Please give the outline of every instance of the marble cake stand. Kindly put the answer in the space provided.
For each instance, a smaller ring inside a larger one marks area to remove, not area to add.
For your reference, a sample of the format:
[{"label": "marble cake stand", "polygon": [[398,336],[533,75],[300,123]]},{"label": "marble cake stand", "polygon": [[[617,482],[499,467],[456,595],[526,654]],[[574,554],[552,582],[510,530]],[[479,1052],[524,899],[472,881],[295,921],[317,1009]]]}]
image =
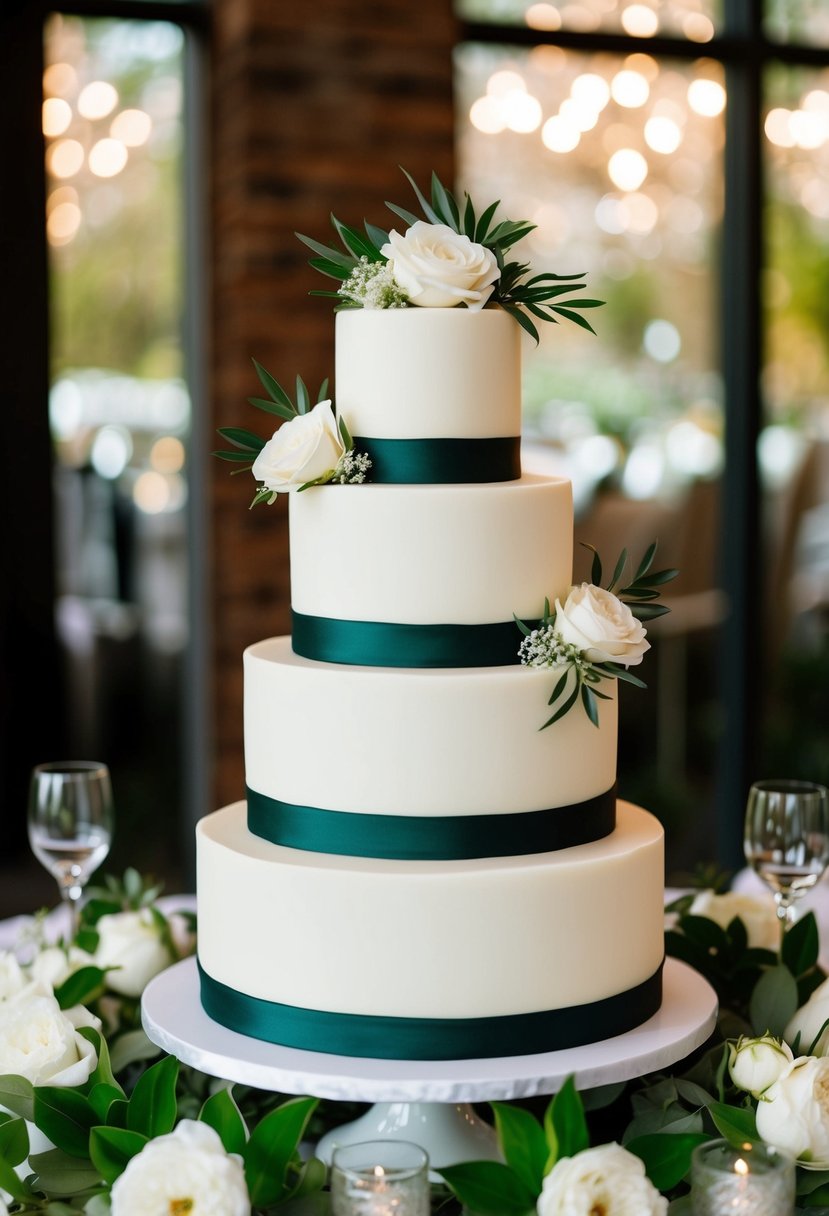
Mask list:
[{"label": "marble cake stand", "polygon": [[207,1074],[265,1090],[338,1100],[375,1102],[364,1116],[323,1136],[315,1151],[327,1163],[336,1145],[392,1136],[417,1142],[426,1150],[435,1169],[463,1161],[498,1158],[493,1131],[475,1115],[469,1103],[531,1097],[555,1092],[570,1074],[582,1090],[630,1079],[662,1069],[689,1054],[707,1040],[716,1022],[717,1002],[713,989],[696,971],[675,959],[665,961],[663,1005],[657,1014],[634,1031],[594,1044],[550,1053],[490,1059],[447,1061],[395,1061],[339,1056],[271,1045],[226,1029],[210,1019],[201,1007],[196,959],[189,957],[157,976],[146,988],[142,1003],[142,1022],[150,1039],[168,1053]]}]

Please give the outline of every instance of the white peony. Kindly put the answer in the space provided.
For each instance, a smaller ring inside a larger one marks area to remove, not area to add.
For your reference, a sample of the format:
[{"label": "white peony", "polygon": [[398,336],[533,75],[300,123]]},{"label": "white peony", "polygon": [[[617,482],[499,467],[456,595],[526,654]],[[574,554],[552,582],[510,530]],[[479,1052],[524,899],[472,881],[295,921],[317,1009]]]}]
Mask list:
[{"label": "white peony", "polygon": [[829,1169],[829,1058],[800,1057],[791,1064],[758,1102],[756,1117],[758,1133],[765,1142],[797,1159],[802,1159]]},{"label": "white peony", "polygon": [[646,631],[642,623],[635,618],[629,606],[605,589],[586,583],[572,588],[564,605],[556,600],[555,629],[565,642],[573,645],[583,652],[588,661],[596,663],[613,662],[627,667],[639,664],[650,645],[646,640]]},{"label": "white peony", "polygon": [[780,941],[780,923],[772,897],[747,895],[737,892],[727,892],[721,895],[709,890],[700,892],[695,898],[689,910],[690,914],[709,918],[725,930],[735,917],[741,920],[746,930],[749,947],[766,949],[774,952],[778,952]]},{"label": "white peony", "polygon": [[68,977],[83,966],[92,965],[94,961],[91,955],[76,946],[72,945],[67,948],[55,945],[45,947],[35,955],[28,967],[31,978],[54,989],[63,984]]},{"label": "white peony", "polygon": [[792,1045],[799,1034],[798,1050],[819,1056],[829,1055],[829,1027],[825,1026],[829,1017],[829,979],[826,979],[812,994],[806,1003],[795,1014],[785,1029],[784,1039]]},{"label": "white peony", "polygon": [[737,1042],[729,1044],[729,1069],[732,1081],[739,1088],[758,1098],[774,1084],[793,1061],[793,1055],[788,1045],[769,1034],[756,1038],[740,1037]]},{"label": "white peony", "polygon": [[34,982],[0,1003],[0,1074],[13,1074],[23,1076],[34,1084],[69,1087],[83,1084],[96,1068],[97,1056],[94,1047],[76,1031],[83,1026],[100,1027],[100,1022],[80,1005],[63,1012],[52,992]]},{"label": "white peony", "polygon": [[307,413],[286,421],[273,435],[256,457],[252,467],[253,477],[273,492],[292,491],[333,471],[345,450],[329,399],[317,404]]},{"label": "white peony", "polygon": [[643,1161],[618,1144],[613,1143],[585,1150],[571,1158],[561,1158],[545,1178],[537,1206],[538,1216],[592,1216],[599,1212],[606,1216],[663,1216],[669,1206],[646,1176]]},{"label": "white peony", "polygon": [[479,311],[488,300],[501,273],[494,254],[482,245],[473,242],[465,235],[457,233],[447,225],[416,221],[402,236],[394,230],[389,233],[389,242],[380,250],[390,261],[394,280],[408,296],[411,304],[422,307],[452,307],[464,303],[472,311]]},{"label": "white peony", "polygon": [[107,973],[106,982],[109,988],[123,995],[133,997],[140,996],[149,981],[174,961],[161,936],[150,909],[146,908],[139,911],[126,911],[101,917],[96,926],[100,938],[94,957],[96,966],[118,968]]},{"label": "white peony", "polygon": [[150,1141],[128,1164],[125,1170],[114,1183],[111,1194],[112,1216],[168,1216],[172,1213],[188,1213],[192,1216],[249,1216],[251,1209],[241,1158],[226,1152],[216,1131],[205,1123],[183,1120],[173,1132]]}]

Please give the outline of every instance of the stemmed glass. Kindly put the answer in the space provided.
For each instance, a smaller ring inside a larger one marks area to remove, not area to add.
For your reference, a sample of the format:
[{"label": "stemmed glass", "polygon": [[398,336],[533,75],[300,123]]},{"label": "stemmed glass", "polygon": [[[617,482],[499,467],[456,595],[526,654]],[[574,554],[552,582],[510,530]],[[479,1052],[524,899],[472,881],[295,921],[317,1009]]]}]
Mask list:
[{"label": "stemmed glass", "polygon": [[33,770],[30,786],[28,813],[28,830],[31,847],[38,860],[56,878],[62,898],[71,910],[72,934],[78,932],[79,903],[85,884],[110,851],[114,816],[110,775],[106,765],[96,762],[72,761],[41,764]]},{"label": "stemmed glass", "polygon": [[793,921],[795,902],[817,883],[829,862],[829,798],[826,787],[805,781],[767,780],[752,784],[749,794],[745,824],[744,847],[747,860],[773,892],[779,917],[784,927]]}]

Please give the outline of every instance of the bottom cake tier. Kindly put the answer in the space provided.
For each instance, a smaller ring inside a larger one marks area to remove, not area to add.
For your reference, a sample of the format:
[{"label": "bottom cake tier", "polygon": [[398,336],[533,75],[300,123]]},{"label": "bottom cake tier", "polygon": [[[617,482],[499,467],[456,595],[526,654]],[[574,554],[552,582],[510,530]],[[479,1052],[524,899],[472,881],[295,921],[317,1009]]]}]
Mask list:
[{"label": "bottom cake tier", "polygon": [[616,831],[600,841],[551,853],[467,861],[407,862],[311,853],[272,844],[248,833],[245,804],[240,802],[206,817],[198,824],[198,942],[202,1003],[214,1021],[247,1035],[291,1047],[344,1055],[398,1059],[454,1059],[533,1054],[599,1041],[628,1031],[648,1019],[660,1007],[663,954],[663,831],[657,820],[639,808],[619,802]]}]

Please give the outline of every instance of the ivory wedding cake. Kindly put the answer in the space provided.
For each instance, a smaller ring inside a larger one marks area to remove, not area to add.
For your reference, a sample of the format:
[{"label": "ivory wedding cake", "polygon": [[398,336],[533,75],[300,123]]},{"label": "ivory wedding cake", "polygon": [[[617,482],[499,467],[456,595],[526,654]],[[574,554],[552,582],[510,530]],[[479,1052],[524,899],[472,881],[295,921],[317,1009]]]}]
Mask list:
[{"label": "ivory wedding cake", "polygon": [[[571,693],[559,680],[588,671],[562,626],[571,583],[573,519],[570,482],[520,469],[520,325],[483,285],[485,308],[467,298],[457,307],[419,306],[409,286],[409,307],[348,307],[336,320],[336,422],[326,401],[277,430],[282,468],[269,477],[267,444],[253,468],[269,491],[320,480],[289,499],[293,634],[256,643],[244,653],[246,800],[208,816],[198,825],[198,944],[203,1006],[212,1018],[236,1031],[288,1046],[346,1055],[409,1059],[468,1058],[536,1053],[603,1039],[640,1025],[658,1009],[661,997],[663,872],[663,831],[651,814],[616,799],[616,679],[601,678],[589,713],[582,694],[544,730],[545,717]],[[545,602],[558,608],[557,661],[539,667],[518,661],[544,632]],[[283,485],[285,453],[303,468]],[[346,459],[354,476],[331,479]],[[524,648],[516,616],[532,633]]]}]

